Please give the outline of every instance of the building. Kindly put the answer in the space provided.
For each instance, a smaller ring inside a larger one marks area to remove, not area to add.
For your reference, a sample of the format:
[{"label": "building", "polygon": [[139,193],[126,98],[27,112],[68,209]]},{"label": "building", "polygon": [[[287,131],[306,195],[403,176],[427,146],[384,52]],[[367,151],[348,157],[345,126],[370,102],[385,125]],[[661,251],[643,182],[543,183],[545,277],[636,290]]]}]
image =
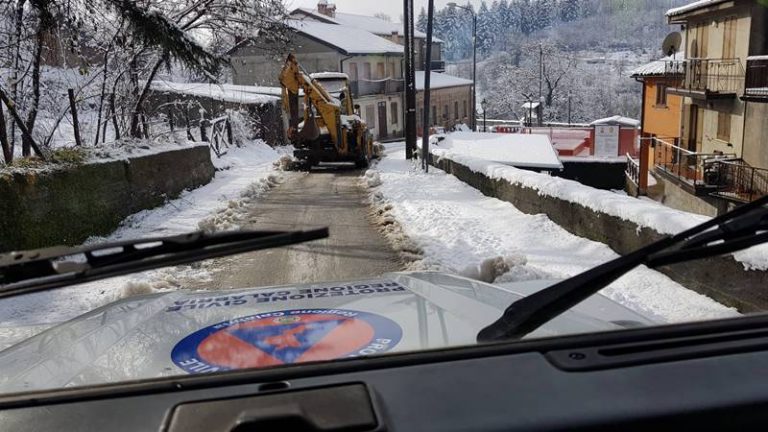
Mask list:
[{"label": "building", "polygon": [[[289,25],[295,30],[292,34],[288,46],[308,73],[325,72],[342,72],[348,74],[355,103],[359,105],[361,115],[371,129],[376,140],[402,135],[404,128],[402,118],[402,93],[405,85],[402,77],[403,47],[359,28],[307,19],[290,21]],[[284,57],[274,55],[273,49],[262,41],[256,39],[241,45],[230,53],[234,85],[279,86],[279,72],[283,65]]]},{"label": "building", "polygon": [[654,148],[653,170],[664,183],[664,203],[673,207],[709,215],[722,213],[738,203],[754,200],[768,192],[768,150],[762,141],[768,132],[768,91],[768,43],[765,32],[768,24],[768,8],[753,0],[703,0],[669,10],[666,16],[670,24],[679,25],[685,42],[685,55],[665,61],[664,77],[675,82],[665,86],[668,104],[671,96],[681,97],[679,130],[677,134],[665,139],[657,137],[673,133],[673,112],[659,112],[647,106],[650,100],[647,83],[644,105],[643,132],[656,135],[652,140]]},{"label": "building", "polygon": [[630,76],[642,84],[641,133],[644,138],[658,138],[678,145],[680,137],[683,96],[668,93],[668,88],[678,88],[682,82],[683,75],[680,70],[676,70],[668,67],[669,62],[674,62],[676,58],[684,58],[684,54],[679,53],[668,57],[648,63],[631,71]]},{"label": "building", "polygon": [[[330,24],[338,24],[365,30],[398,44],[404,46],[404,29],[402,23],[393,23],[377,17],[367,16],[337,12],[334,4],[330,4],[325,0],[320,0],[316,10],[305,8],[299,8],[292,11],[291,16],[303,19],[311,19]],[[416,29],[414,35],[415,44],[414,51],[414,56],[416,64],[416,70],[425,70],[426,40],[426,34]],[[435,72],[445,72],[445,63],[442,58],[442,47],[443,41],[433,36],[431,70]]]},{"label": "building", "polygon": [[[431,73],[430,78],[430,101],[431,109],[429,127],[442,127],[449,131],[459,124],[469,125],[471,121],[472,93],[473,81],[440,73]],[[418,108],[417,127],[417,134],[421,135],[423,130],[425,71],[416,71],[416,85],[417,91],[416,104]]]}]

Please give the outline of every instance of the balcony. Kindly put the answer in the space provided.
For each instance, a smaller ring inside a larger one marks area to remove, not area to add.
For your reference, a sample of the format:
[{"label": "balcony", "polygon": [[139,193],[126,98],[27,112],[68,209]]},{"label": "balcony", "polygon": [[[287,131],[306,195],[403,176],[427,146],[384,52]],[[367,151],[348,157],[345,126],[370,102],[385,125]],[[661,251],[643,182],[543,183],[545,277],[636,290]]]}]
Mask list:
[{"label": "balcony", "polygon": [[710,183],[717,186],[717,190],[711,195],[733,201],[745,203],[750,202],[768,194],[768,169],[754,168],[740,159],[733,159],[731,160],[724,160],[712,161],[707,164],[708,179]]},{"label": "balcony", "polygon": [[404,91],[404,80],[402,80],[387,78],[388,79],[376,80],[365,80],[363,79],[350,82],[350,87],[353,97],[355,98],[363,96],[380,95],[399,93]]},{"label": "balcony", "polygon": [[431,63],[431,71],[434,72],[444,72],[445,70],[445,61],[439,60],[432,60]]},{"label": "balcony", "polygon": [[696,58],[667,62],[666,73],[684,73],[684,80],[678,87],[669,89],[670,93],[702,100],[727,99],[734,98],[743,91],[745,74],[740,59],[707,59]]},{"label": "balcony", "polygon": [[751,57],[747,59],[747,67],[745,85],[745,90],[742,99],[746,101],[768,103],[768,56],[761,56],[757,57]]},{"label": "balcony", "polygon": [[653,138],[655,171],[667,178],[672,180],[695,195],[707,195],[718,191],[722,186],[713,177],[714,162],[736,159],[736,154],[695,153],[661,139]]}]

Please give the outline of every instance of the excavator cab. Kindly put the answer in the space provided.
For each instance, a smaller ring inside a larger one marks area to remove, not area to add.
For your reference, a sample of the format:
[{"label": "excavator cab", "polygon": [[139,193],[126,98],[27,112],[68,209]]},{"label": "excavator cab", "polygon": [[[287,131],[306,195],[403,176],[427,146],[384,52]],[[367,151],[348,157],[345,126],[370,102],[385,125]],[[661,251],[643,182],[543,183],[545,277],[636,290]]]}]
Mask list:
[{"label": "excavator cab", "polygon": [[[283,90],[283,105],[289,121],[288,136],[295,148],[294,156],[306,169],[323,162],[353,162],[358,167],[366,167],[374,155],[372,138],[366,124],[359,115],[359,107],[354,104],[347,74],[332,72],[309,74],[301,68],[295,57],[290,54],[280,74],[280,80]],[[300,116],[300,103],[303,99],[303,116]]]}]

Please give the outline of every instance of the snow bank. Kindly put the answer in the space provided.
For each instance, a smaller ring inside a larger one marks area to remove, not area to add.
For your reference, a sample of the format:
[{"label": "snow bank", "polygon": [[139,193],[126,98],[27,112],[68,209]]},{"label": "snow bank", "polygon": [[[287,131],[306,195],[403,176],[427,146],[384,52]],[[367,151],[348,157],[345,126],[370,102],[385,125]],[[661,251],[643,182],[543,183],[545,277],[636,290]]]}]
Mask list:
[{"label": "snow bank", "polygon": [[[539,195],[548,196],[575,203],[594,210],[632,222],[641,227],[652,229],[662,234],[675,234],[707,221],[709,217],[673,209],[656,202],[648,200],[641,200],[628,196],[589,187],[573,181],[524,170],[463,155],[451,154],[442,154],[448,158],[490,178],[503,180],[536,190]],[[761,245],[733,254],[734,258],[742,264],[746,270],[768,271],[768,245]]]},{"label": "snow bank", "polygon": [[[261,141],[256,141],[239,148],[233,146],[223,158],[213,160],[217,170],[215,177],[209,184],[185,193],[161,207],[137,213],[127,218],[111,236],[90,238],[87,243],[113,241],[144,237],[172,235],[198,230],[202,228],[213,231],[236,228],[238,219],[250,202],[280,181],[280,172],[275,170],[275,164],[282,154]],[[3,300],[0,310],[0,349],[28,337],[53,325],[119,299],[137,295],[182,288],[185,280],[205,281],[210,279],[206,261],[188,266],[166,268],[84,284],[62,289]]]},{"label": "snow bank", "polygon": [[[411,256],[409,268],[445,271],[487,281],[506,282],[539,279],[559,279],[572,276],[618,256],[606,245],[572,235],[543,215],[531,215],[523,213],[507,202],[484,196],[480,192],[438,169],[432,169],[426,175],[416,166],[404,159],[404,152],[396,146],[389,146],[388,156],[366,174],[366,180],[378,178],[382,184],[372,189],[372,200],[375,206],[377,219],[389,241],[401,251],[401,256]],[[715,318],[738,315],[736,311],[685,288],[658,272],[642,267],[630,273],[602,291],[604,295],[647,316],[666,322],[674,322]],[[619,196],[606,191],[607,196]]]}]

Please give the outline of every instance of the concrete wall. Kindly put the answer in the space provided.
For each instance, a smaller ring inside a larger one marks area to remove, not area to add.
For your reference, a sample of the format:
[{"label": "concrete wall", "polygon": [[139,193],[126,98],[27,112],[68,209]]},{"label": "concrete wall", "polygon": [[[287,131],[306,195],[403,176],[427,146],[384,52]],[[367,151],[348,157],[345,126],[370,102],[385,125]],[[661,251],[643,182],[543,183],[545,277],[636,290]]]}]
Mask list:
[{"label": "concrete wall", "polygon": [[766,137],[768,137],[768,104],[755,102],[747,102],[746,113],[746,124],[742,156],[745,161],[753,167],[764,168],[768,168],[768,147],[766,144]]},{"label": "concrete wall", "polygon": [[33,249],[57,245],[76,245],[93,235],[106,235],[113,231],[123,219],[133,213],[161,205],[168,199],[178,196],[183,190],[195,188],[208,183],[213,177],[214,171],[208,146],[198,146],[191,148],[132,158],[126,161],[115,161],[56,169],[40,173],[14,174],[0,173],[0,245],[0,251]]},{"label": "concrete wall", "polygon": [[[485,195],[497,198],[512,203],[518,210],[531,214],[545,214],[556,223],[573,234],[606,244],[618,253],[626,254],[663,237],[652,230],[604,213],[599,212],[575,203],[539,194],[537,190],[499,180],[489,178],[447,158],[438,159],[433,156],[431,163],[481,191]],[[688,288],[708,296],[723,304],[738,308],[741,312],[768,311],[768,290],[764,289],[768,284],[768,272],[745,271],[742,264],[727,256],[696,261],[673,266],[663,267],[658,270]]]}]

